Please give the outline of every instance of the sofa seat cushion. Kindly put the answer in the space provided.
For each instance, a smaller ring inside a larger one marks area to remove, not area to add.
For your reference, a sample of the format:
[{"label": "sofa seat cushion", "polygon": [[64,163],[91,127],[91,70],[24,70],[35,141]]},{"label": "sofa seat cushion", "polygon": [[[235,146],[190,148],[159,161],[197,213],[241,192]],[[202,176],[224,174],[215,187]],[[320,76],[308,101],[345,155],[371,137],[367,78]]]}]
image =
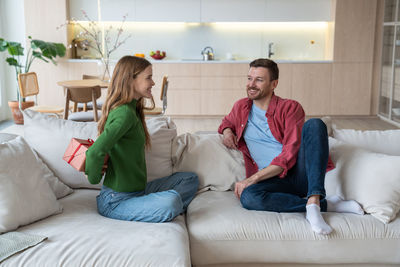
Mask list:
[{"label": "sofa seat cushion", "polygon": [[189,233],[192,263],[196,265],[231,263],[290,263],[317,264],[367,263],[400,264],[400,217],[386,225],[370,215],[359,215],[327,212],[323,214],[326,221],[335,231],[327,236],[315,234],[306,220],[304,213],[279,213],[260,211],[252,211],[244,209],[232,191],[222,192],[210,191],[198,194],[189,206],[187,214],[187,225]]},{"label": "sofa seat cushion", "polygon": [[63,213],[24,227],[19,228],[19,232],[48,236],[47,240],[36,246],[14,255],[2,262],[2,267],[9,266],[118,266],[190,266],[189,242],[184,217],[179,215],[173,222],[159,224],[113,220],[99,215],[96,209],[96,197],[100,191],[88,189],[77,189],[74,193],[60,200],[64,208]]}]

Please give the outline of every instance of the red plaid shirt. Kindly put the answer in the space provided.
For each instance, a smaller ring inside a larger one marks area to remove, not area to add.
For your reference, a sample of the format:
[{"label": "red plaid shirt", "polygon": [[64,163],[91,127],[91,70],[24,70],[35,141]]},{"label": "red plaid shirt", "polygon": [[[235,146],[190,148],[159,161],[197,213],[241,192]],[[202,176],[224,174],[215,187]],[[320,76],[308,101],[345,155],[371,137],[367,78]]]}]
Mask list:
[{"label": "red plaid shirt", "polygon": [[[272,134],[278,142],[283,145],[281,153],[271,161],[271,165],[276,165],[282,167],[284,171],[278,176],[282,178],[285,177],[288,171],[295,165],[301,142],[301,133],[305,118],[305,114],[301,105],[296,101],[287,99],[283,99],[273,94],[266,113],[267,121]],[[237,137],[238,144],[238,148],[243,154],[246,171],[246,177],[249,177],[258,171],[258,167],[256,163],[252,158],[250,154],[244,139],[244,131],[247,125],[248,117],[252,107],[253,101],[247,98],[244,98],[237,101],[228,115],[224,117],[223,121],[219,127],[218,131],[221,135],[225,128],[230,128]],[[329,157],[327,171],[333,169],[334,165]]]}]

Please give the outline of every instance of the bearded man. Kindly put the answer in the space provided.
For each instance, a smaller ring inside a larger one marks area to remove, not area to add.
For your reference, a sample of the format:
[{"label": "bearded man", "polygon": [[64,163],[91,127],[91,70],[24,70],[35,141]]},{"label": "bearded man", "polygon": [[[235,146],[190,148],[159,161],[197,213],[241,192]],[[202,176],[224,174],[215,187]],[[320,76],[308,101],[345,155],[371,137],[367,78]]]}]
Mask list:
[{"label": "bearded man", "polygon": [[306,218],[310,224],[313,231],[319,234],[328,234],[332,232],[332,228],[327,224],[321,215],[321,211],[348,212],[359,214],[364,213],[360,205],[352,200],[346,201],[337,196],[326,197],[324,183],[326,172],[334,168],[329,156],[327,129],[323,121],[315,118],[305,121],[305,114],[301,105],[296,101],[277,97],[274,92],[278,84],[279,74],[278,66],[274,61],[260,58],[251,62],[246,85],[247,97],[237,101],[229,114],[225,116],[218,130],[223,136],[223,143],[227,148],[238,149],[243,153],[246,170],[246,179],[235,184],[235,193],[244,208],[251,210],[255,210],[279,212],[306,212]]}]

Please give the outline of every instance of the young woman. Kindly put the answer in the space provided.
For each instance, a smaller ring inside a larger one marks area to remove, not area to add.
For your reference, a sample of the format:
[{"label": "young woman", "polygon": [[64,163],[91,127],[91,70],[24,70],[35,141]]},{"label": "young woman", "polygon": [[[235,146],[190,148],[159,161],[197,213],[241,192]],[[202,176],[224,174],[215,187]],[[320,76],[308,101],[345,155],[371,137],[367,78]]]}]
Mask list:
[{"label": "young woman", "polygon": [[121,58],[115,67],[111,83],[108,89],[107,98],[103,106],[101,119],[98,124],[98,138],[86,153],[85,173],[92,184],[98,184],[101,180],[105,155],[109,155],[103,186],[97,200],[98,213],[106,217],[123,220],[150,222],[163,222],[170,221],[180,214],[184,212],[196,193],[198,186],[198,176],[193,173],[175,173],[170,176],[158,179],[147,183],[147,178],[145,156],[145,148],[150,148],[150,139],[145,122],[143,110],[144,97],[151,98],[151,89],[154,84],[152,77],[152,65],[144,58],[129,56]]}]

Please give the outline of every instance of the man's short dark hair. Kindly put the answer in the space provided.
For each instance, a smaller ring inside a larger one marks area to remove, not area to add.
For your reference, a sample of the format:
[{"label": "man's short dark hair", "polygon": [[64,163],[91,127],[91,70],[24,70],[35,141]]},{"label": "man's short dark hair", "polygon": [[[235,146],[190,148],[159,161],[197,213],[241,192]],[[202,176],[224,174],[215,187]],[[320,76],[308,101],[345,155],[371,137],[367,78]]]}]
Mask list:
[{"label": "man's short dark hair", "polygon": [[253,61],[249,64],[251,68],[252,67],[262,67],[268,69],[270,74],[270,79],[271,81],[276,80],[279,78],[279,70],[277,64],[272,60],[264,58],[260,58]]}]

